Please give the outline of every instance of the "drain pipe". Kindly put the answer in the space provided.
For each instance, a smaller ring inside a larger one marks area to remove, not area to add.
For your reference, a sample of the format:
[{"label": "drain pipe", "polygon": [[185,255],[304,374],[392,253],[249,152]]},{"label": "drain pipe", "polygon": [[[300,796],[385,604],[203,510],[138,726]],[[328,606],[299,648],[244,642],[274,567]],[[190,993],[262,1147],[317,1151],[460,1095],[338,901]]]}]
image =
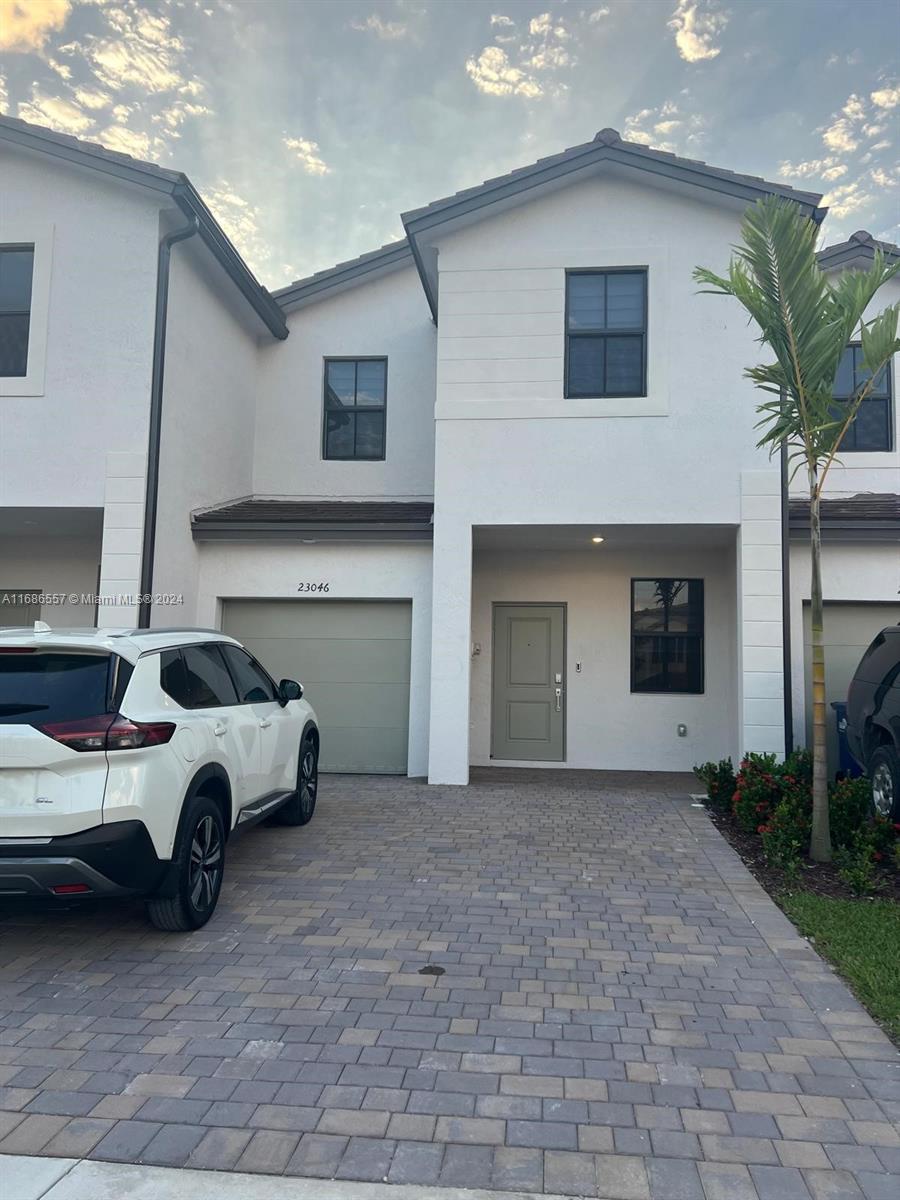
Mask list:
[{"label": "drain pipe", "polygon": [[791,620],[790,551],[789,504],[789,468],[787,443],[782,443],[780,450],[781,492],[781,543],[782,593],[782,629],[783,711],[785,755],[789,755],[794,747],[792,677]]},{"label": "drain pipe", "polygon": [[187,226],[162,237],[159,241],[149,421],[148,450],[140,581],[139,589],[141,594],[138,616],[138,628],[149,628],[152,604],[150,598],[153,582],[159,483],[163,389],[171,248],[177,243],[188,239],[199,232],[199,221],[194,215]]}]

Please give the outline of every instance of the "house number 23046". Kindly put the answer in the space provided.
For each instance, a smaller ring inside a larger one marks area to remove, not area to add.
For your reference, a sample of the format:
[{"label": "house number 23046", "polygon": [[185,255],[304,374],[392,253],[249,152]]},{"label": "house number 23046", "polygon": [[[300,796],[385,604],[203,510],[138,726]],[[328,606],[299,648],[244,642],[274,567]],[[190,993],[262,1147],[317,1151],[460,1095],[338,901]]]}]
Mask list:
[{"label": "house number 23046", "polygon": [[315,592],[322,593],[328,593],[330,590],[330,582],[301,582],[296,590],[300,593],[311,593]]}]

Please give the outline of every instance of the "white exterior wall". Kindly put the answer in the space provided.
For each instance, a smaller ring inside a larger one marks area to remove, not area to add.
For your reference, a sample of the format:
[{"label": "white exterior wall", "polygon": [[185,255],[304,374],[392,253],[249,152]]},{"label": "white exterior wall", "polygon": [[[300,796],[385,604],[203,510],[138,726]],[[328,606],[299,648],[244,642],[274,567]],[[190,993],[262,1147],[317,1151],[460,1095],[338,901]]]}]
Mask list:
[{"label": "white exterior wall", "polygon": [[[265,345],[260,358],[253,491],[262,496],[349,498],[430,499],[433,493],[435,357],[436,334],[416,270],[411,264],[372,282],[361,284],[287,315],[291,336],[283,343]],[[324,358],[341,357],[387,356],[386,459],[375,462],[324,461],[322,454]]]},{"label": "white exterior wall", "polygon": [[100,173],[54,163],[50,156],[26,154],[3,146],[0,153],[3,187],[0,202],[0,241],[35,242],[37,256],[49,259],[48,309],[34,312],[31,337],[45,343],[43,382],[37,394],[17,395],[22,389],[15,380],[5,380],[0,391],[0,505],[103,507],[108,450],[145,453],[151,373],[159,204],[138,190],[105,181]]},{"label": "white exterior wall", "polygon": [[[53,595],[92,595],[96,592],[100,557],[99,540],[92,537],[11,535],[0,537],[0,591],[30,591]],[[54,626],[67,627],[94,626],[94,606],[68,602],[42,606],[40,619]],[[0,605],[0,626],[11,624]]]},{"label": "white exterior wall", "polygon": [[174,246],[171,263],[163,408],[156,551],[153,592],[184,594],[184,606],[153,606],[152,625],[189,624],[197,619],[199,552],[191,539],[190,511],[246,496],[252,491],[253,440],[258,374],[258,341],[234,307],[231,284],[217,278],[216,269],[197,259],[197,247],[188,242]]},{"label": "white exterior wall", "polygon": [[419,776],[427,774],[428,723],[430,678],[431,606],[431,548],[427,543],[387,544],[322,543],[310,546],[293,543],[204,544],[200,548],[201,570],[196,622],[205,627],[221,627],[222,601],[228,599],[295,599],[300,581],[316,579],[329,582],[329,599],[409,600],[412,604],[408,775]]},{"label": "white exterior wall", "polygon": [[[447,236],[439,245],[440,315],[437,370],[433,689],[430,777],[434,782],[465,783],[468,777],[468,647],[471,641],[467,560],[473,525],[512,524],[616,524],[742,524],[741,473],[749,469],[767,475],[777,493],[779,468],[755,447],[756,391],[741,373],[759,354],[742,310],[735,301],[697,294],[691,271],[698,264],[724,269],[739,234],[738,210],[606,175],[568,187]],[[627,265],[648,266],[648,396],[629,400],[565,400],[563,392],[565,269]],[[753,686],[741,702],[744,737],[770,722],[761,718]]]},{"label": "white exterior wall", "polygon": [[[476,551],[473,559],[472,640],[482,645],[471,666],[470,761],[478,766],[490,764],[492,641],[492,604],[499,602],[566,603],[566,761],[546,766],[632,770],[690,771],[695,763],[736,753],[736,630],[734,549],[668,548],[645,547],[619,551],[601,547],[583,552]],[[705,623],[704,633],[705,689],[702,695],[631,694],[631,578],[659,576],[703,578]],[[679,722],[687,725],[687,737],[676,735]]]}]

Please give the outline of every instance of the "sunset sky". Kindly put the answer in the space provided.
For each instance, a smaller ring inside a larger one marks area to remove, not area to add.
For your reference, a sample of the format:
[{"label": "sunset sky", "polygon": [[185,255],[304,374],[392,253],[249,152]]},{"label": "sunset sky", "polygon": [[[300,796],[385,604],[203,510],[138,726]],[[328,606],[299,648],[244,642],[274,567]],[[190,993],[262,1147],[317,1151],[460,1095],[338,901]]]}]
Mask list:
[{"label": "sunset sky", "polygon": [[632,139],[729,168],[827,193],[826,241],[834,243],[861,227],[886,240],[900,241],[898,8],[896,0],[611,0],[595,3],[506,0],[147,0],[0,0],[0,110],[188,173],[262,281],[272,288],[403,235],[398,213],[583,141],[607,125]]}]

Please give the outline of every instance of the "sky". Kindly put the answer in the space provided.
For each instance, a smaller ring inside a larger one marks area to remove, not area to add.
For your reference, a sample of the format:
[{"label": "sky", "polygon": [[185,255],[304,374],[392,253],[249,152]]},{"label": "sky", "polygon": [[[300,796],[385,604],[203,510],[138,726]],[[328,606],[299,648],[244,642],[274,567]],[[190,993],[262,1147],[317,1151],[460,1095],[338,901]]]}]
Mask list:
[{"label": "sky", "polygon": [[825,243],[835,243],[859,228],[900,243],[900,0],[360,0],[0,0],[0,111],[186,172],[262,282],[272,289],[403,236],[399,213],[588,140],[602,127],[615,127],[626,138],[724,167],[826,193]]}]

